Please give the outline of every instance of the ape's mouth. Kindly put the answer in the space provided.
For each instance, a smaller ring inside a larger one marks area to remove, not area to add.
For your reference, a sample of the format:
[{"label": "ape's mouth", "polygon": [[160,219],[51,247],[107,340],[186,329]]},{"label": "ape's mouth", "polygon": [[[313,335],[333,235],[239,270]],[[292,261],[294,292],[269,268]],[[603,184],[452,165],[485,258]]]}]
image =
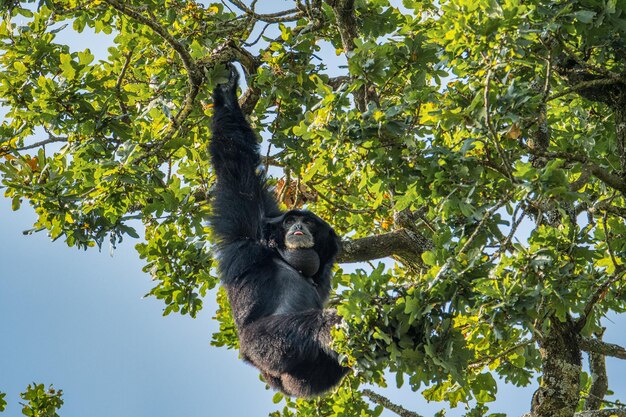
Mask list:
[{"label": "ape's mouth", "polygon": [[304,233],[300,231],[297,231],[292,234],[294,235],[304,235]]}]

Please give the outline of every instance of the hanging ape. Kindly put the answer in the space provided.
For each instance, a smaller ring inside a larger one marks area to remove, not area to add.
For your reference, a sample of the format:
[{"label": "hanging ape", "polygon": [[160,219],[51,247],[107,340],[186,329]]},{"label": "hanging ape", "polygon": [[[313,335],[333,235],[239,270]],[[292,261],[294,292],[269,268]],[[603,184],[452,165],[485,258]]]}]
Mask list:
[{"label": "hanging ape", "polygon": [[217,86],[214,91],[214,111],[210,149],[212,163],[217,179],[213,208],[212,227],[217,239],[219,252],[218,258],[221,281],[227,292],[239,336],[241,357],[259,369],[269,385],[290,396],[307,397],[321,394],[335,386],[349,370],[338,363],[337,353],[330,348],[330,328],[341,321],[334,311],[324,309],[331,287],[331,271],[340,241],[330,225],[311,212],[300,210],[281,211],[271,191],[267,188],[264,175],[258,171],[260,158],[257,140],[239,106],[236,94],[238,72],[231,63],[229,82]]}]

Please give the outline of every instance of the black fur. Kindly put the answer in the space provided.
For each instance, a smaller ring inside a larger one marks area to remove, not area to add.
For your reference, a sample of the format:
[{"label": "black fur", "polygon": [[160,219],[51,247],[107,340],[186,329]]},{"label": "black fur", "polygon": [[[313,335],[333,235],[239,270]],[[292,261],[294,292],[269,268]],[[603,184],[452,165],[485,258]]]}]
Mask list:
[{"label": "black fur", "polygon": [[[212,125],[213,136],[210,148],[213,167],[217,177],[213,210],[212,227],[219,244],[219,269],[223,286],[226,288],[239,334],[241,356],[260,370],[269,385],[291,396],[308,397],[321,394],[335,386],[349,370],[338,363],[337,355],[330,347],[330,328],[341,321],[334,311],[323,309],[330,292],[331,269],[338,250],[338,237],[329,225],[313,213],[300,210],[282,212],[265,183],[265,176],[257,171],[260,161],[257,141],[238,104],[236,94],[238,75],[236,69],[231,64],[229,81],[217,87],[213,95],[215,107]],[[284,216],[292,213],[315,220],[314,249],[319,256],[319,267],[316,273],[306,278],[282,258],[278,250],[285,250],[283,223]]]}]

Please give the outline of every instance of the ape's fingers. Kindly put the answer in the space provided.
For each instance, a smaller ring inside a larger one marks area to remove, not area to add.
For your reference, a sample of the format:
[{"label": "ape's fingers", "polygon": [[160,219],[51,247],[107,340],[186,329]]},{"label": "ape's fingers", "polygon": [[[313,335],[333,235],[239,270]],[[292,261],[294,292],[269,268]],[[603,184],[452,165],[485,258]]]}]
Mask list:
[{"label": "ape's fingers", "polygon": [[224,105],[228,107],[235,108],[238,106],[237,93],[236,95],[239,78],[239,74],[233,63],[227,63],[227,68],[229,71],[229,75],[228,79],[225,83],[219,84],[215,87],[213,94],[214,104],[217,106]]}]

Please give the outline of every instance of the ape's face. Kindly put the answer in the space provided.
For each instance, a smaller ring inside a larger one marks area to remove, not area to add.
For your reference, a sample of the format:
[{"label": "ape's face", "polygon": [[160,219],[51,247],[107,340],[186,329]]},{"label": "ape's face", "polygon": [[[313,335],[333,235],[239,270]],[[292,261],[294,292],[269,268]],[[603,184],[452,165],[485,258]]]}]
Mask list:
[{"label": "ape's face", "polygon": [[299,215],[289,215],[285,217],[282,227],[283,226],[285,246],[289,249],[300,249],[313,248],[315,241],[314,239],[316,224],[315,220],[311,217]]}]

